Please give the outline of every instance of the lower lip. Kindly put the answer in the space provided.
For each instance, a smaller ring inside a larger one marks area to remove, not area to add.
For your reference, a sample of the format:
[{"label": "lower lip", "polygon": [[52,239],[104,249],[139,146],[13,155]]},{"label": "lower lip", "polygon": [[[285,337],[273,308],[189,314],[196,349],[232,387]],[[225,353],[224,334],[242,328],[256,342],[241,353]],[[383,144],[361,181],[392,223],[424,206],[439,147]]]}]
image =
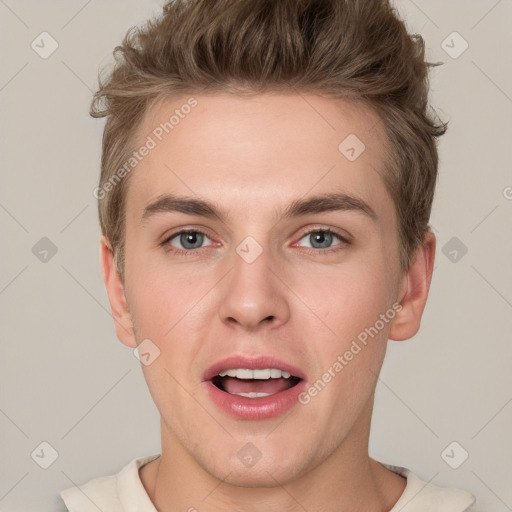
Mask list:
[{"label": "lower lip", "polygon": [[206,387],[206,392],[215,404],[224,412],[237,419],[252,420],[260,420],[274,418],[283,414],[297,404],[299,394],[307,389],[305,380],[301,380],[298,384],[286,390],[265,397],[251,398],[230,394],[221,390],[210,381],[202,382]]}]

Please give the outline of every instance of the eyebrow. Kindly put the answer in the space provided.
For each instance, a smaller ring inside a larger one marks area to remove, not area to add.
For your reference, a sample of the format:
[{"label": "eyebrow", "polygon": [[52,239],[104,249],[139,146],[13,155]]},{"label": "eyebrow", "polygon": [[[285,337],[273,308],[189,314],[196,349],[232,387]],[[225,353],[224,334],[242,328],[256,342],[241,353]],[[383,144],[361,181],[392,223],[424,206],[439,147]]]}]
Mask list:
[{"label": "eyebrow", "polygon": [[[313,214],[340,211],[355,211],[365,215],[374,221],[378,220],[376,213],[364,200],[344,193],[325,193],[306,198],[296,199],[289,204],[282,214],[283,220]],[[227,214],[213,203],[203,199],[172,194],[166,194],[160,196],[154,201],[146,206],[141,217],[141,224],[157,213],[171,213],[175,212],[215,219],[225,223],[227,218]]]}]

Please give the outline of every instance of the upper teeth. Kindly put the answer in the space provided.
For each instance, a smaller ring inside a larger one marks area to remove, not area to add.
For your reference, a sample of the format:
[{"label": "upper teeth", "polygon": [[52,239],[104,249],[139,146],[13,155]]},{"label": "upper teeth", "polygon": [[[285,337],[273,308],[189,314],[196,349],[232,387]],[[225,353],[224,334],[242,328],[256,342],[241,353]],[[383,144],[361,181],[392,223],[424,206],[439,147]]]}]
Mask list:
[{"label": "upper teeth", "polygon": [[253,370],[249,369],[230,369],[224,370],[219,373],[219,376],[222,377],[226,376],[233,377],[240,379],[259,379],[264,380],[272,378],[288,378],[292,375],[289,372],[278,369],[271,368],[273,369],[257,369]]}]

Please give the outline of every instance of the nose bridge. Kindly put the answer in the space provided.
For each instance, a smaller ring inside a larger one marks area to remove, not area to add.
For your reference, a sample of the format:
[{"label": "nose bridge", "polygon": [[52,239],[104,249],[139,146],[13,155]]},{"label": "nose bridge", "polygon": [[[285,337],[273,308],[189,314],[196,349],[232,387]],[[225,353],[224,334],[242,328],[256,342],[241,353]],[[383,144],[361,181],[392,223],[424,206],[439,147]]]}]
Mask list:
[{"label": "nose bridge", "polygon": [[254,237],[248,236],[233,249],[232,260],[232,270],[224,287],[219,313],[223,322],[235,322],[247,328],[254,328],[264,321],[271,321],[276,325],[287,321],[289,310],[284,288],[279,279],[274,275],[276,263],[271,250],[267,244],[258,242]]}]

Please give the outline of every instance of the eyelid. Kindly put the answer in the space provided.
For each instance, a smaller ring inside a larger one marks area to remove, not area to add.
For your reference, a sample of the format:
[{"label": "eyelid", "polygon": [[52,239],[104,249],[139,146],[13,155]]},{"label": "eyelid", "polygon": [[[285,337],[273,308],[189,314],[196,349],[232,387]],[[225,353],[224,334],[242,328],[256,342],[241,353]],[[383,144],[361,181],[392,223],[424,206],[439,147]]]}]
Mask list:
[{"label": "eyelid", "polygon": [[307,228],[298,238],[298,240],[302,239],[303,237],[316,232],[326,232],[331,233],[335,235],[340,238],[343,242],[347,243],[351,243],[352,239],[352,235],[344,230],[339,229],[331,227],[328,227],[324,225],[318,225],[311,227]]},{"label": "eyelid", "polygon": [[[165,235],[161,244],[165,246],[169,244],[171,240],[182,234],[187,233],[198,233],[203,235],[212,241],[212,236],[209,235],[206,229],[197,227],[187,227],[185,228],[178,228],[178,230]],[[182,249],[172,246],[173,250],[185,252],[190,252],[197,251],[204,248],[203,247],[196,249]]]},{"label": "eyelid", "polygon": [[[339,238],[340,243],[328,248],[320,249],[309,247],[303,247],[306,251],[320,254],[323,253],[340,250],[339,246],[344,246],[352,244],[352,235],[346,231],[322,225],[318,225],[312,227],[306,228],[292,245],[295,246],[303,238],[313,233],[319,232],[330,233]],[[165,235],[161,245],[166,246],[171,245],[172,249],[167,249],[182,255],[184,253],[190,254],[200,251],[208,246],[196,248],[197,249],[182,249],[175,247],[170,244],[170,240],[184,233],[189,233],[189,232],[202,234],[212,241],[212,237],[210,236],[205,228],[191,226],[187,227],[179,228],[177,230],[168,235]]]}]

